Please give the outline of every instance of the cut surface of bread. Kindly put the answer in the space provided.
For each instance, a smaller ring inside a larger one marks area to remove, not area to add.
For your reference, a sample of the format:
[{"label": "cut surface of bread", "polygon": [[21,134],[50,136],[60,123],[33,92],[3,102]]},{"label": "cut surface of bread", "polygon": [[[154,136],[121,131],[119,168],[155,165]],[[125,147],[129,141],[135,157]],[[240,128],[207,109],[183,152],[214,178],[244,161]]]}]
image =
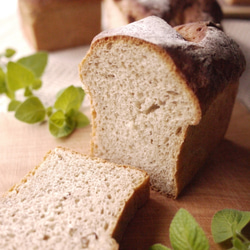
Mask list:
[{"label": "cut surface of bread", "polygon": [[236,44],[214,25],[206,23],[196,23],[178,27],[174,29],[160,18],[152,16],[122,27],[103,32],[94,38],[90,50],[79,66],[80,75],[85,91],[90,94],[92,113],[92,134],[91,149],[93,155],[118,163],[126,163],[143,169],[149,173],[152,187],[172,197],[177,197],[180,192],[204,163],[208,155],[223,137],[228,125],[238,85],[238,79],[244,68],[245,64],[244,57]]},{"label": "cut surface of bread", "polygon": [[149,196],[149,178],[147,173],[131,167],[118,165],[94,158],[63,148],[59,147],[47,154],[43,162],[25,177],[21,183],[13,187],[0,201],[0,249],[105,249],[103,250],[118,249],[118,243],[127,224],[139,207],[145,203]]}]

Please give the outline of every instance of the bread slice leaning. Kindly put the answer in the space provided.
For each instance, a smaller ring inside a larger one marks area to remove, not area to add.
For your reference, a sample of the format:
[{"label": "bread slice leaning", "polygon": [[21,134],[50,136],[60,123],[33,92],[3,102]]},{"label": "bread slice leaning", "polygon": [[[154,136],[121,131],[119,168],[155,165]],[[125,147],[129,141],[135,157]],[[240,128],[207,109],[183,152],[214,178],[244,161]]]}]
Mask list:
[{"label": "bread slice leaning", "polygon": [[118,249],[118,243],[127,224],[139,207],[145,203],[149,196],[149,178],[146,173],[132,167],[113,164],[100,159],[92,158],[70,150],[59,147],[47,154],[42,163],[31,172],[17,185],[12,188],[0,201],[0,249],[89,249],[102,249],[107,250]]},{"label": "bread slice leaning", "polygon": [[157,17],[151,16],[122,27],[102,32],[94,38],[89,51],[79,66],[80,75],[85,91],[90,95],[92,112],[92,137],[91,146],[93,155],[118,163],[127,164],[141,168],[149,173],[152,187],[169,196],[176,197],[192,178],[224,136],[229,122],[239,82],[239,78],[245,67],[245,59],[238,45],[214,24],[205,22],[188,24],[173,28],[163,20]]}]

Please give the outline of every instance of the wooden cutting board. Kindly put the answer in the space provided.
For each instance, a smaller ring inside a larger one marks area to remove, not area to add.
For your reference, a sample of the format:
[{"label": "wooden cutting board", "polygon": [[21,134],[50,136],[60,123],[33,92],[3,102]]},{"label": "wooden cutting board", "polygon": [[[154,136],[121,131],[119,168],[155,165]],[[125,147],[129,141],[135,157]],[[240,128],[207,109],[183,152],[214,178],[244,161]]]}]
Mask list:
[{"label": "wooden cutting board", "polygon": [[[173,200],[152,191],[150,199],[146,205],[138,211],[135,217],[128,226],[120,246],[124,250],[146,250],[151,245],[155,243],[161,243],[170,247],[169,238],[169,226],[172,219],[179,208],[185,208],[192,214],[204,230],[211,244],[211,249],[219,249],[217,245],[213,243],[211,232],[211,220],[216,211],[226,208],[232,208],[242,210],[250,210],[250,113],[247,109],[237,102],[234,109],[231,122],[225,138],[209,159],[203,169],[199,172],[191,183],[177,200]],[[90,125],[83,129],[79,129],[66,139],[56,139],[51,136],[48,130],[46,123],[37,125],[28,125],[20,122],[15,119],[12,114],[0,113],[0,193],[2,194],[8,190],[12,185],[20,180],[25,174],[42,161],[44,155],[51,149],[59,145],[69,147],[84,153],[89,153],[89,144],[91,129]]]}]

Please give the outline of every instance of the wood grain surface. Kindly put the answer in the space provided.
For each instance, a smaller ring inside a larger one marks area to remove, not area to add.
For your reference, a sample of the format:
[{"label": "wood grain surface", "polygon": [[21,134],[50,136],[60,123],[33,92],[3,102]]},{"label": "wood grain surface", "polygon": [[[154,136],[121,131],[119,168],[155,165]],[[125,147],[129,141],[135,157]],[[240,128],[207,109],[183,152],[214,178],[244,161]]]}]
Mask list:
[{"label": "wood grain surface", "polygon": [[[147,204],[139,210],[134,218],[128,226],[119,248],[124,250],[131,249],[144,250],[154,243],[161,243],[170,247],[169,236],[169,226],[172,219],[179,208],[185,208],[192,214],[204,230],[210,242],[211,249],[219,249],[217,245],[213,243],[211,232],[211,220],[216,211],[226,208],[232,208],[242,210],[250,210],[250,114],[248,110],[238,102],[235,105],[230,125],[225,138],[207,161],[205,165],[199,172],[194,179],[177,200],[173,200],[153,191]],[[35,125],[27,125],[16,120],[11,113],[0,113],[0,195],[5,192],[35,166],[41,162],[45,154],[51,149],[59,145],[69,147],[80,152],[88,154],[89,150],[89,143],[91,130],[90,126],[76,131],[66,139],[56,139],[50,135],[46,123]]]}]

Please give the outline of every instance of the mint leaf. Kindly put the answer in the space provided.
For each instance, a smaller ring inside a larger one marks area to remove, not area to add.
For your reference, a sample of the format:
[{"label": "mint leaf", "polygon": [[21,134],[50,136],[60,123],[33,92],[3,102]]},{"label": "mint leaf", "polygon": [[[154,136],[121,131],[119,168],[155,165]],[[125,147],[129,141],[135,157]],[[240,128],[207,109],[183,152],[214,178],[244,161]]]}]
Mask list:
[{"label": "mint leaf", "polygon": [[52,115],[53,111],[53,107],[49,106],[48,108],[47,106],[46,112],[48,117],[50,117]]},{"label": "mint leaf", "polygon": [[58,97],[54,105],[54,108],[60,110],[64,111],[66,113],[70,112],[73,108],[73,110],[77,110],[80,108],[82,101],[82,97],[77,88],[73,86],[69,86],[69,87],[63,90]]},{"label": "mint leaf", "polygon": [[42,81],[40,79],[36,79],[33,83],[32,85],[32,89],[39,90],[37,89],[41,88],[42,84]]},{"label": "mint leaf", "polygon": [[12,62],[9,62],[7,65],[7,82],[8,88],[12,91],[16,91],[16,90],[24,88],[33,84],[35,80],[35,77],[32,71],[31,71],[20,64]]},{"label": "mint leaf", "polygon": [[172,221],[170,227],[170,238],[171,244],[174,250],[191,250],[189,249],[196,250],[205,250],[209,249],[209,244],[204,232],[195,220],[186,209],[179,209]]},{"label": "mint leaf", "polygon": [[84,99],[85,95],[85,94],[84,90],[80,87],[76,87],[77,91],[78,89],[79,95],[79,101],[82,103]]},{"label": "mint leaf", "polygon": [[39,78],[41,77],[46,67],[48,60],[48,53],[44,52],[38,52],[36,53],[26,57],[21,58],[17,61],[20,65],[21,64],[33,72],[36,77]]},{"label": "mint leaf", "polygon": [[8,48],[5,50],[5,52],[4,56],[8,58],[12,57],[16,52],[14,49]]},{"label": "mint leaf", "polygon": [[5,74],[2,68],[0,68],[0,94],[8,92],[7,91],[5,79]]},{"label": "mint leaf", "polygon": [[149,249],[150,250],[171,250],[171,249],[161,244],[156,244],[152,245]]},{"label": "mint leaf", "polygon": [[59,128],[63,127],[64,124],[66,119],[65,115],[64,115],[63,111],[59,110],[57,111],[50,116],[50,123],[51,123],[57,127]]},{"label": "mint leaf", "polygon": [[247,247],[240,239],[236,238],[232,240],[233,246],[234,248],[232,249],[239,250],[249,250]]},{"label": "mint leaf", "polygon": [[214,240],[216,243],[220,243],[234,237],[241,232],[241,231],[250,221],[250,212],[238,211],[239,210],[229,209],[225,209],[216,213],[213,218],[211,227]]},{"label": "mint leaf", "polygon": [[32,96],[32,92],[29,87],[26,87],[25,89],[24,96],[27,97]]},{"label": "mint leaf", "polygon": [[49,129],[52,135],[59,138],[62,137],[64,137],[70,134],[75,128],[75,122],[71,119],[70,118],[65,116],[63,112],[64,111],[58,110],[50,116],[49,121]]},{"label": "mint leaf", "polygon": [[83,112],[78,111],[75,115],[74,118],[76,122],[76,128],[81,128],[86,126],[90,124],[90,122],[87,116],[82,113]]},{"label": "mint leaf", "polygon": [[14,100],[11,101],[8,106],[8,111],[15,111],[21,103],[20,101],[14,99]]},{"label": "mint leaf", "polygon": [[15,116],[18,120],[31,124],[43,121],[44,120],[46,115],[46,111],[42,103],[41,102],[37,97],[33,96],[27,99],[22,103],[19,105],[16,111]]}]

